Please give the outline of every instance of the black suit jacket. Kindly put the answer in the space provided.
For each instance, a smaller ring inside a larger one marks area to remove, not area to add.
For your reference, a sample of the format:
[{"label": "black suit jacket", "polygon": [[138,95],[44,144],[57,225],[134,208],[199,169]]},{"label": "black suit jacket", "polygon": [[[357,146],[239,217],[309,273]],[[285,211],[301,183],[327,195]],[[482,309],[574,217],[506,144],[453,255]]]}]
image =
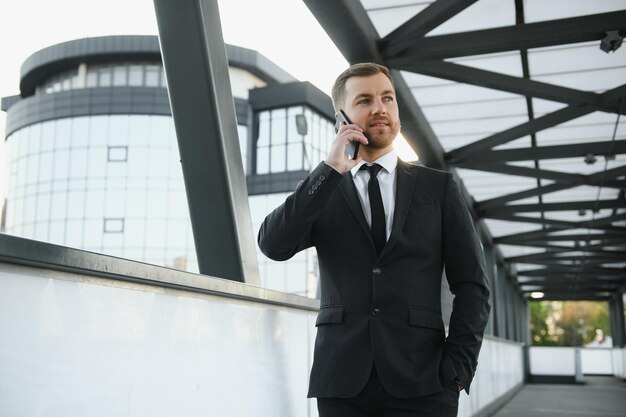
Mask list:
[{"label": "black suit jacket", "polygon": [[[438,392],[455,377],[468,390],[477,365],[477,359],[489,313],[489,294],[481,245],[476,235],[470,215],[454,177],[448,173],[405,163],[398,160],[395,210],[391,235],[380,255],[377,256],[351,174],[342,175],[322,162],[283,204],[267,216],[259,231],[259,245],[264,254],[275,260],[287,260],[300,250],[315,246],[319,260],[321,292],[321,307],[316,321],[317,333],[308,396],[346,398],[356,396],[367,382],[373,362],[386,391],[397,397],[415,397]],[[455,296],[447,339],[441,313],[441,279],[444,265],[450,289]]]}]

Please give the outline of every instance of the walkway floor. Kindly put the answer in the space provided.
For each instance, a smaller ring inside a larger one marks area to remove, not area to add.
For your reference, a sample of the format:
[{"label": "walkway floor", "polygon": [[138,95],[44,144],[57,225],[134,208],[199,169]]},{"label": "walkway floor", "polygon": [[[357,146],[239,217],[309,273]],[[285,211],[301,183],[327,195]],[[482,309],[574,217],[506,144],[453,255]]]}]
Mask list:
[{"label": "walkway floor", "polygon": [[615,417],[619,416],[626,417],[626,382],[613,377],[594,377],[584,376],[585,385],[530,384],[525,386],[502,408],[492,417]]}]

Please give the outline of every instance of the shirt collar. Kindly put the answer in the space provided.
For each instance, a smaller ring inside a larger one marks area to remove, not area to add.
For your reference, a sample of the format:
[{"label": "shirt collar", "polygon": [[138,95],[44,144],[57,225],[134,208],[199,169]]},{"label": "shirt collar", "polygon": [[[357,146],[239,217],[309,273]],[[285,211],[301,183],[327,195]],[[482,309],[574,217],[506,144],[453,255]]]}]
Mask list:
[{"label": "shirt collar", "polygon": [[[391,174],[394,172],[397,166],[397,153],[395,149],[393,149],[376,160],[372,162],[381,165],[384,170]],[[363,164],[369,164],[365,161],[361,160],[356,166],[351,169],[351,173],[354,178],[359,170]]]}]

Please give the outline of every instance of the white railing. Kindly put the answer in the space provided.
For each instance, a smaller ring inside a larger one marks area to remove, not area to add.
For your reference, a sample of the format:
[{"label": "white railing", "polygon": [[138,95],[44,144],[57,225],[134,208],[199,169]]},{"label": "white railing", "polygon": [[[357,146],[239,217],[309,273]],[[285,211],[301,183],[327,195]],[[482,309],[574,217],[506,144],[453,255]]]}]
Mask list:
[{"label": "white railing", "polygon": [[[134,283],[73,273],[0,263],[0,416],[207,416],[236,417],[247,416],[302,417],[316,415],[313,401],[306,398],[316,311],[303,301],[303,308],[276,305],[276,293],[272,305],[259,298],[258,302],[221,296]],[[224,281],[213,278],[197,276],[198,280]],[[259,294],[267,294],[266,290],[256,289]]]},{"label": "white railing", "polygon": [[470,389],[470,396],[462,392],[460,396],[458,417],[468,417],[474,415],[492,404],[512,390],[520,386],[524,380],[524,371],[523,344],[502,339],[485,336],[478,360],[478,368]]},{"label": "white railing", "polygon": [[613,348],[611,352],[612,354],[613,367],[614,371],[614,375],[623,379],[626,379],[626,348]]},{"label": "white railing", "polygon": [[[309,372],[311,365],[318,301],[234,282],[8,236],[0,234],[0,395],[0,415],[28,417],[61,415],[71,417],[89,415],[168,416],[176,415],[193,416],[217,415],[221,417],[257,416],[286,417],[317,417],[316,402],[306,398]],[[523,344],[486,336],[480,353],[478,369],[469,396],[461,393],[459,417],[471,416],[493,407],[521,386],[524,377]]]},{"label": "white railing", "polygon": [[530,374],[534,376],[550,376],[573,377],[579,380],[584,375],[614,375],[624,378],[625,371],[624,366],[626,362],[626,348],[591,348],[569,347],[544,347],[534,346],[529,348],[529,360]]}]

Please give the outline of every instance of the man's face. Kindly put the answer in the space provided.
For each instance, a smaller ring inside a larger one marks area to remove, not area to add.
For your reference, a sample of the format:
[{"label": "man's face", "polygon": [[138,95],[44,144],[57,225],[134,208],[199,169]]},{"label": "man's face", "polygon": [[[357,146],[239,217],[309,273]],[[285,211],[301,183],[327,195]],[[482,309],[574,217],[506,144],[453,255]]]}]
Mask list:
[{"label": "man's face", "polygon": [[366,146],[376,149],[390,148],[400,129],[400,123],[395,91],[389,79],[382,72],[375,75],[362,77],[351,77],[346,81],[343,100],[343,109],[350,121],[363,129],[363,133],[370,143]]}]

